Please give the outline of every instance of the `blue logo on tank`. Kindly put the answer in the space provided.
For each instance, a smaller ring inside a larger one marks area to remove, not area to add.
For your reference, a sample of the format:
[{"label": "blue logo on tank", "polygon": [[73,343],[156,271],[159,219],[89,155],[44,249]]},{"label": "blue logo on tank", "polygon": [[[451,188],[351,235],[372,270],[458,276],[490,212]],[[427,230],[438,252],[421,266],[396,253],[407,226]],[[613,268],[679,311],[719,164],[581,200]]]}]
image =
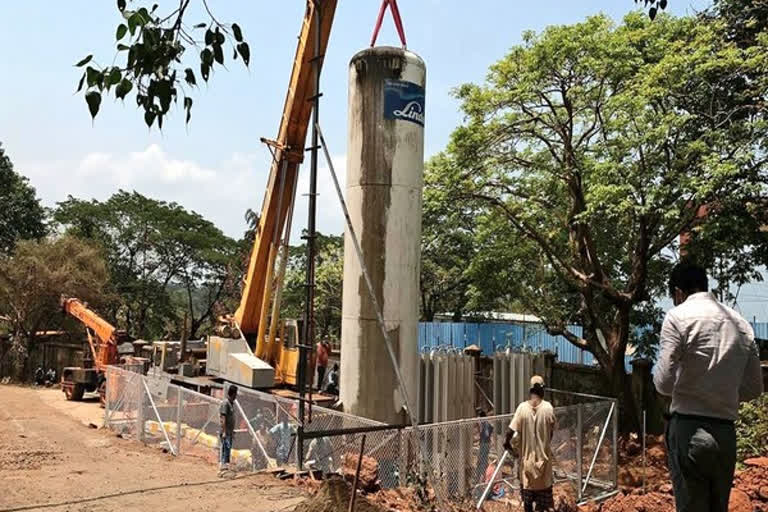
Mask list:
[{"label": "blue logo on tank", "polygon": [[384,83],[384,115],[385,119],[409,121],[424,127],[425,113],[425,92],[423,87],[411,82],[400,80],[387,79]]}]

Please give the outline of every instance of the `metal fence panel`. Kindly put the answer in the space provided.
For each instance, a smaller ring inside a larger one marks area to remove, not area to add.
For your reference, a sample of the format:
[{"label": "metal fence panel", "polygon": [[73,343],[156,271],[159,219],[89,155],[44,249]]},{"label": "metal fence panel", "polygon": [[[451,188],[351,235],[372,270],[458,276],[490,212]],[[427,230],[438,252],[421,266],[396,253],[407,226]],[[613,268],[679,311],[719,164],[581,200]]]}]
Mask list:
[{"label": "metal fence panel", "polygon": [[[363,434],[366,438],[364,455],[377,466],[380,487],[387,488],[417,485],[436,500],[455,504],[476,502],[489,482],[493,490],[490,500],[518,493],[517,462],[509,457],[497,473],[496,465],[504,453],[503,444],[512,414],[361,433],[338,432],[351,429],[380,428],[382,423],[320,407],[312,407],[312,422],[305,425],[306,432],[330,434],[305,440],[303,466],[331,474],[355,468]],[[107,371],[105,426],[142,442],[161,447],[172,453],[199,456],[215,463],[219,454],[219,408],[222,401],[154,378],[111,366]],[[564,486],[581,500],[600,495],[616,488],[616,402],[610,399],[565,393],[551,390],[557,423],[551,445],[557,486]],[[296,466],[297,401],[253,390],[241,389],[235,404],[236,420],[231,466],[244,471]]]}]

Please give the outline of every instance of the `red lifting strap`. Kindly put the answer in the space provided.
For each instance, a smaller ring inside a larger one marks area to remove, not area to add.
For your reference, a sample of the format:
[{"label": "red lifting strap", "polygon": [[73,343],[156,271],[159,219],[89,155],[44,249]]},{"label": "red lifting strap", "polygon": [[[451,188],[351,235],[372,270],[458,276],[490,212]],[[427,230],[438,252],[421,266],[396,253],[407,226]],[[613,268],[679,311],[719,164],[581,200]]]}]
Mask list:
[{"label": "red lifting strap", "polygon": [[375,45],[383,20],[384,15],[387,8],[390,7],[396,28],[403,48],[406,48],[406,39],[401,17],[397,3],[397,0],[382,0],[382,3],[374,29],[371,41],[371,48]]}]

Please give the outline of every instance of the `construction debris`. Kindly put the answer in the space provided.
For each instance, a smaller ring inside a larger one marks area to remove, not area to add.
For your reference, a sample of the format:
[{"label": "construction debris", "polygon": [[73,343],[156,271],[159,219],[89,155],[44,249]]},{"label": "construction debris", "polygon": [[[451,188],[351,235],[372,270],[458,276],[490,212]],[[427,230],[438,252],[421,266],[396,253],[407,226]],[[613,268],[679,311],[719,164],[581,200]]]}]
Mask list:
[{"label": "construction debris", "polygon": [[[343,479],[337,477],[328,479],[321,485],[316,494],[306,501],[298,505],[293,512],[347,512],[351,496],[351,486]],[[358,496],[355,503],[354,512],[385,512],[387,510],[371,503],[364,497]]]},{"label": "construction debris", "polygon": [[[359,477],[358,488],[365,492],[374,492],[378,490],[380,486],[379,475],[379,464],[374,458],[367,456],[363,456]],[[343,457],[343,475],[349,482],[353,482],[356,471],[359,454],[351,453],[346,453]]]}]

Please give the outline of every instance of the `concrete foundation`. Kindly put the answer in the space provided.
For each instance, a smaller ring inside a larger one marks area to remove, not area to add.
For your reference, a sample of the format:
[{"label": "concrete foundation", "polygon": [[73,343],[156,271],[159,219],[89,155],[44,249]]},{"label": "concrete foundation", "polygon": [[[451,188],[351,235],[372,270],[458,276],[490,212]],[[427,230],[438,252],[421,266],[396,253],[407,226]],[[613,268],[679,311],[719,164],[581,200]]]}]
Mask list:
[{"label": "concrete foundation", "polygon": [[[350,75],[346,198],[353,227],[359,238],[365,265],[373,284],[413,408],[418,402],[419,361],[417,344],[423,168],[425,63],[416,54],[397,48],[379,47],[363,50],[353,57],[350,64]],[[376,313],[349,232],[345,235],[343,309],[342,316],[341,399],[346,412],[388,423],[407,422],[405,406],[377,319]]]}]

